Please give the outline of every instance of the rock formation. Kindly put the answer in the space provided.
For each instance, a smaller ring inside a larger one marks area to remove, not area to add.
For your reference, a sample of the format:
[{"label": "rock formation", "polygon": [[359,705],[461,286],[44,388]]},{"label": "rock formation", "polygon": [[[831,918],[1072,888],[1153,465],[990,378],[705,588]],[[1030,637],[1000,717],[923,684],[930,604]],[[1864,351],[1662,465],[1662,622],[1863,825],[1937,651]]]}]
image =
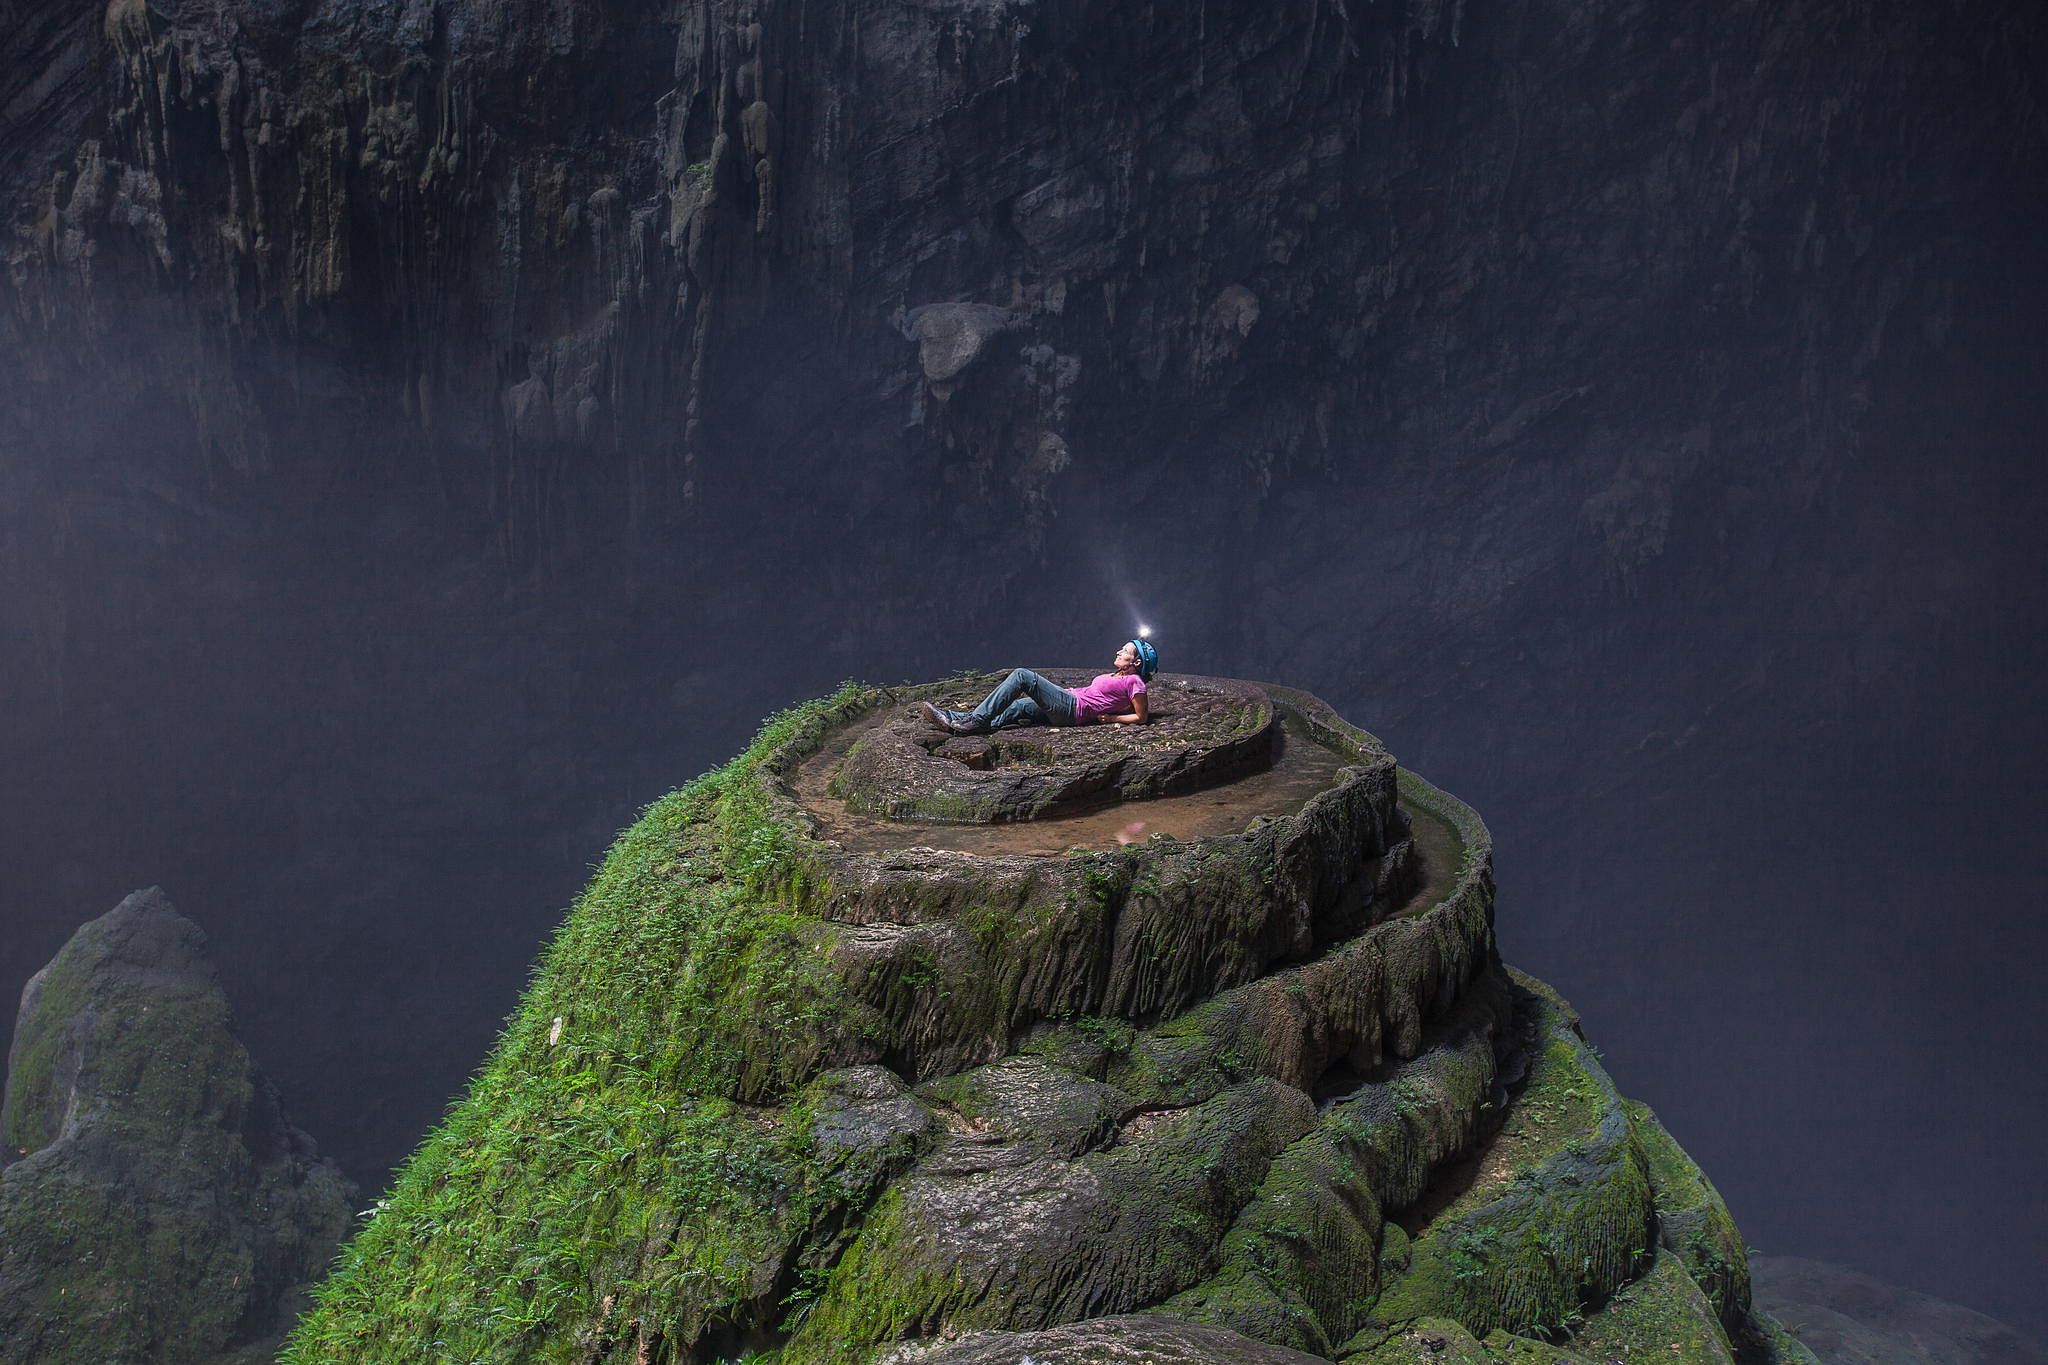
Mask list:
[{"label": "rock formation", "polygon": [[[2039,49],[2024,3],[1903,7],[1876,16],[1854,3],[1601,13],[1573,0],[1518,0],[1479,12],[1439,0],[1136,5],[680,0],[630,8],[596,2],[115,0],[99,12],[50,0],[10,0],[0,32],[1,343],[25,361],[6,381],[38,420],[22,444],[54,478],[66,447],[92,460],[110,414],[169,417],[159,473],[259,484],[360,477],[364,446],[493,523],[512,561],[560,562],[617,529],[723,535],[732,513],[764,506],[853,508],[896,531],[921,520],[876,469],[923,473],[975,534],[1010,548],[1039,541],[1057,503],[1113,496],[1229,529],[1288,472],[1327,472],[1369,450],[1478,458],[1525,444],[1588,466],[1568,501],[1626,580],[1663,550],[1678,490],[1755,424],[1753,391],[1796,399],[1813,440],[1853,426],[1885,351],[1940,352],[1965,291],[2030,274],[1963,263],[2023,234],[1994,185],[2023,185],[2047,147],[2028,68]],[[1160,451],[1230,476],[1223,502],[1118,477]],[[1341,495],[1330,517],[1356,516],[1375,500]]]},{"label": "rock formation", "polygon": [[276,1096],[235,1036],[199,930],[152,887],[81,928],[23,992],[0,1117],[10,1163],[0,1174],[0,1361],[21,1365],[254,1362],[268,1359],[348,1226],[354,1189],[281,1114]]},{"label": "rock formation", "polygon": [[[377,964],[396,1000],[449,1009],[417,909],[423,894],[484,943],[522,887],[584,856],[562,832],[622,791],[659,791],[648,755],[739,721],[698,715],[650,741],[642,718],[679,678],[722,669],[692,696],[742,694],[734,637],[764,629],[814,645],[815,676],[774,657],[777,696],[896,657],[923,674],[1066,629],[1073,598],[1028,590],[1047,563],[1104,583],[1138,564],[1215,646],[1208,669],[1321,679],[1499,790],[1527,842],[1606,868],[1642,834],[1630,812],[1596,828],[1580,804],[1729,813],[1708,846],[1744,839],[1740,812],[1785,751],[1861,754],[1850,786],[1913,794],[1879,819],[1813,808],[1814,826],[1888,831],[1912,819],[1961,751],[2024,752],[1989,718],[2037,682],[2037,621],[2035,433],[2042,429],[2043,29],[2033,0],[1616,5],[1577,0],[1215,0],[1184,4],[895,0],[150,0],[0,0],[0,676],[24,798],[0,822],[19,862],[20,912],[59,902],[65,867],[107,864],[89,811],[121,771],[124,826],[153,849],[182,839],[111,716],[177,708],[156,753],[232,768],[236,791],[295,795],[209,810],[209,829],[265,812],[276,824],[217,853],[252,921],[309,862],[334,867],[306,921],[335,953],[379,930],[407,948]],[[321,992],[326,1015],[361,1032],[341,1065],[391,1104],[350,1113],[350,1157],[366,1169],[396,1159],[464,1063]],[[486,791],[499,804],[471,825],[423,834],[421,815]],[[927,584],[967,585],[940,624],[903,604]],[[1981,884],[1961,892],[2005,915],[2036,898]],[[370,896],[353,852],[368,839],[391,850]],[[453,699],[380,729],[390,697]],[[417,736],[464,730],[423,776]],[[526,954],[537,912],[479,965]],[[1804,860],[1754,848],[1765,886]],[[253,644],[249,621],[290,621],[288,642]],[[454,1003],[465,1035],[498,1022]],[[2011,839],[2039,822],[2015,799]]]},{"label": "rock formation", "polygon": [[1718,1194],[1647,1109],[1619,1096],[1566,1003],[1496,955],[1491,840],[1482,821],[1308,694],[1269,685],[1161,675],[1152,690],[1156,727],[1009,730],[972,753],[917,725],[915,702],[970,703],[994,677],[890,689],[854,687],[772,719],[746,754],[655,803],[620,839],[564,925],[496,1053],[352,1243],[286,1353],[291,1361],[412,1358],[427,1341],[459,1358],[701,1362],[1288,1361],[1763,1361],[1807,1356],[1752,1309],[1744,1246]]},{"label": "rock formation", "polygon": [[1803,1258],[1780,1256],[1753,1257],[1754,1299],[1826,1365],[2048,1365],[2048,1350],[2005,1324],[1977,1312],[1921,1293],[1889,1285],[1847,1268]]}]

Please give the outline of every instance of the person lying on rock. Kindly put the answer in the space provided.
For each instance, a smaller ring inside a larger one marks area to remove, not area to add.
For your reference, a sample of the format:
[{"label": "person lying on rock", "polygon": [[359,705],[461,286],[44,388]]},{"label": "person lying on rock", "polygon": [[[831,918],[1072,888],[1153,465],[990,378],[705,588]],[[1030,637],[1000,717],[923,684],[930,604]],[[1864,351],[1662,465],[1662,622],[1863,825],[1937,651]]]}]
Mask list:
[{"label": "person lying on rock", "polygon": [[926,721],[957,735],[987,734],[1020,723],[1034,721],[1054,725],[1084,725],[1104,722],[1145,723],[1148,719],[1147,684],[1157,671],[1157,649],[1144,638],[1125,642],[1112,661],[1116,672],[1097,675],[1087,687],[1072,691],[1028,669],[1016,668],[971,711],[948,710],[923,701],[920,706]]}]

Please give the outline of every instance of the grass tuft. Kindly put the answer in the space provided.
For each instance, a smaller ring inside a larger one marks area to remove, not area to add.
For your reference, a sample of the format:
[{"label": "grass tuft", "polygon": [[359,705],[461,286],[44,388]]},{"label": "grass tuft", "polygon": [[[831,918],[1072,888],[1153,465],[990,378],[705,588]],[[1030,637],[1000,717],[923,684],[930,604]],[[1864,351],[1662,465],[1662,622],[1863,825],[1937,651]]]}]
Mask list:
[{"label": "grass tuft", "polygon": [[282,1355],[288,1365],[348,1359],[575,1360],[632,1341],[652,1360],[720,1325],[753,1332],[787,1315],[779,1270],[808,1231],[831,1217],[852,1192],[816,1154],[805,1086],[821,1068],[828,1022],[842,1003],[823,954],[830,934],[787,900],[803,874],[788,837],[770,817],[757,773],[764,757],[799,729],[860,695],[850,682],[829,698],[773,715],[740,757],[650,804],[613,845],[542,958],[498,1045],[441,1125],[427,1136],[346,1247]]}]

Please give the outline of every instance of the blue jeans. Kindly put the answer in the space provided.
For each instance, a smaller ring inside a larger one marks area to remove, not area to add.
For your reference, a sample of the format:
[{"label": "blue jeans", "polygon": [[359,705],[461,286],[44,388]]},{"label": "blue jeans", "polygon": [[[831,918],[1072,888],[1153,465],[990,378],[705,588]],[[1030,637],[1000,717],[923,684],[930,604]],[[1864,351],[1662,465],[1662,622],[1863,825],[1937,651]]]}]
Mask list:
[{"label": "blue jeans", "polygon": [[999,730],[1022,721],[1038,721],[1049,724],[1072,725],[1076,722],[1076,703],[1073,693],[1028,669],[1016,668],[970,713],[977,722],[991,730]]}]

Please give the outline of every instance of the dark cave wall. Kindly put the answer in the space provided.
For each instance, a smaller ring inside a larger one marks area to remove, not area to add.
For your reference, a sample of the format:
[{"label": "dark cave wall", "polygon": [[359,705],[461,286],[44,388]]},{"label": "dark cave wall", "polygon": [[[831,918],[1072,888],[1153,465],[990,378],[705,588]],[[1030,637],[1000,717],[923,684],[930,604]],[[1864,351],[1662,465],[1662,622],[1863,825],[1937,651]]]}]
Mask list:
[{"label": "dark cave wall", "polygon": [[[2041,134],[2037,35],[2020,7],[1758,7],[1710,14],[1577,5],[1125,7],[1111,25],[1072,6],[676,6],[648,15],[593,6],[248,6],[113,7],[95,28],[21,5],[8,70],[52,72],[9,93],[10,108],[34,107],[0,164],[16,213],[5,310],[17,506],[82,495],[144,519],[181,500],[273,525],[340,500],[415,499],[433,524],[487,537],[499,572],[547,578],[606,557],[621,532],[682,572],[761,571],[818,543],[808,507],[854,526],[833,576],[876,595],[873,546],[946,529],[933,577],[1004,577],[1109,525],[1173,528],[1145,549],[1175,583],[1231,561],[1176,545],[1296,546],[1334,598],[1383,590],[1375,556],[1327,554],[1373,523],[1372,547],[1445,535],[1488,546],[1407,604],[1433,620],[1520,602],[1547,573],[1630,597],[1678,529],[1773,544],[1881,456],[1883,376],[2012,365],[2039,270]],[[50,685],[58,606],[17,605],[15,671]],[[1277,640],[1321,620],[1319,596],[1252,584]],[[46,563],[63,533],[29,513],[10,536]],[[2017,373],[1973,402],[1991,414],[2032,386]],[[1243,596],[1235,573],[1201,588],[1210,599]],[[2005,467],[1974,440],[1963,464]]]},{"label": "dark cave wall", "polygon": [[306,479],[360,468],[372,444],[493,525],[519,564],[584,547],[620,521],[661,531],[759,504],[765,475],[853,496],[863,512],[903,501],[873,466],[924,475],[995,533],[1033,543],[1061,493],[1111,466],[1231,468],[1235,490],[1264,493],[1277,473],[1381,470],[1403,454],[1440,466],[1556,447],[1600,487],[1625,455],[1636,467],[1588,511],[1625,569],[1656,550],[1659,488],[1715,462],[1714,438],[1853,440],[1881,351],[1938,352],[1971,285],[2002,290],[2039,211],[2012,196],[2042,159],[2036,37],[2022,7],[1754,6],[1700,13],[1583,5],[1123,6],[1112,21],[1080,5],[249,6],[117,6],[52,56],[43,6],[22,8],[9,67],[97,72],[13,94],[38,110],[0,162],[15,210],[7,339],[32,359],[23,389],[46,404],[64,400],[36,376],[106,368],[94,408],[152,386],[199,436],[181,476]]}]

